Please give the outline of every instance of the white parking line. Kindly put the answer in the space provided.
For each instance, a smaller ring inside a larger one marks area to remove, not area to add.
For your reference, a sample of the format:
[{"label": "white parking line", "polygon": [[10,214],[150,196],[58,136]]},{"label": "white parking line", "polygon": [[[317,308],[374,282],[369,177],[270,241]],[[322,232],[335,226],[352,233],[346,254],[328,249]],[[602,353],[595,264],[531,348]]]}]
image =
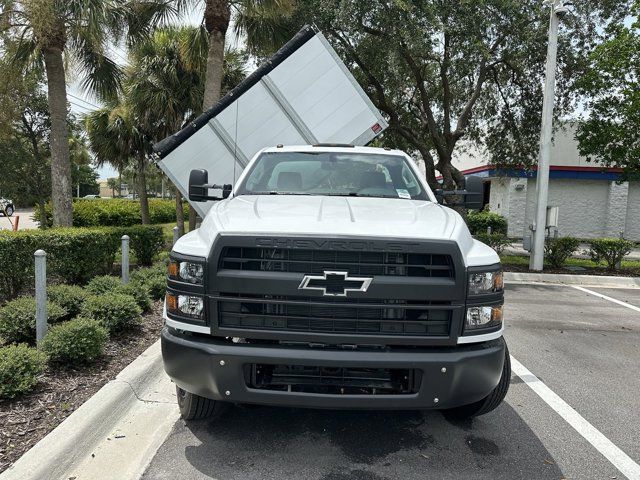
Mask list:
[{"label": "white parking line", "polygon": [[582,291],[595,296],[609,301],[625,307],[635,311],[640,312],[640,307],[635,306],[630,304],[616,299],[599,293],[588,289],[583,287],[573,285],[572,288]]},{"label": "white parking line", "polygon": [[524,366],[511,355],[512,371],[517,375],[557,413],[572,427],[594,447],[626,477],[630,480],[640,480],[640,465],[633,460],[598,430]]}]

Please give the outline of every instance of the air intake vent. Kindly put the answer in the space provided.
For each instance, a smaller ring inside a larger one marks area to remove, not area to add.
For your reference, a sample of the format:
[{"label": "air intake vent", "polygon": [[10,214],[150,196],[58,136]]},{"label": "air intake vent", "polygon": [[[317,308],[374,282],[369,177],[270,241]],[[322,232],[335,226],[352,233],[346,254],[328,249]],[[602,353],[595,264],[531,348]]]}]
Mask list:
[{"label": "air intake vent", "polygon": [[345,251],[239,247],[224,247],[218,268],[233,270],[276,272],[289,272],[311,274],[320,274],[328,270],[346,271],[351,275],[421,277],[454,278],[453,262],[449,255],[420,253]]}]

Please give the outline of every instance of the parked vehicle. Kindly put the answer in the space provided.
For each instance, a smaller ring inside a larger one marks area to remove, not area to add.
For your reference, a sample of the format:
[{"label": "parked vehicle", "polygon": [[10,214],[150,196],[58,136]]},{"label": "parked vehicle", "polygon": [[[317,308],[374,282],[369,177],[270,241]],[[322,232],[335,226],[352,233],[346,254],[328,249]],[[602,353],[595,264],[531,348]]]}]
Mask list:
[{"label": "parked vehicle", "polygon": [[[510,381],[509,354],[502,335],[503,278],[498,254],[472,237],[461,215],[438,202],[454,192],[467,208],[482,208],[482,179],[469,176],[465,192],[432,191],[409,156],[400,150],[363,147],[385,129],[386,123],[321,34],[306,26],[294,39],[218,103],[179,132],[154,146],[160,167],[204,219],[200,227],[179,239],[171,251],[162,337],[163,366],[177,386],[178,405],[185,420],[220,414],[226,402],[326,408],[403,409],[443,408],[460,417],[480,415],[495,409],[505,397]],[[217,184],[209,184],[208,171],[215,172]]]},{"label": "parked vehicle", "polygon": [[100,195],[92,194],[88,194],[81,198],[86,199],[99,199],[101,198]]},{"label": "parked vehicle", "polygon": [[11,217],[15,211],[15,207],[12,200],[0,197],[0,214],[5,215],[3,216]]},{"label": "parked vehicle", "polygon": [[[267,148],[256,155],[235,185],[211,186],[206,170],[193,170],[189,187],[191,202],[216,201],[200,228],[179,239],[171,253],[162,348],[165,369],[178,387],[178,402],[183,418],[191,419],[218,413],[226,402],[312,407],[386,409],[445,409],[461,417],[480,415],[495,409],[506,396],[510,380],[509,354],[503,336],[503,281],[499,257],[491,248],[473,239],[460,214],[438,203],[435,193],[431,191],[411,159],[401,151],[362,147],[301,146]],[[468,178],[466,208],[482,207],[482,179]],[[209,197],[209,188],[221,188],[221,197]]]}]

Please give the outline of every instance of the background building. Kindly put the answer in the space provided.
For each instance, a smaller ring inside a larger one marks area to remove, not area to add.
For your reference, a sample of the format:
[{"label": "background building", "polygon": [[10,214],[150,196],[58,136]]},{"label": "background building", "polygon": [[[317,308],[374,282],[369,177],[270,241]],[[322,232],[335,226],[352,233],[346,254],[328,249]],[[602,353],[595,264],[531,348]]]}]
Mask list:
[{"label": "background building", "polygon": [[[575,129],[570,125],[556,132],[551,157],[548,206],[559,206],[559,235],[582,238],[617,237],[622,233],[626,239],[640,241],[640,182],[620,182],[620,169],[605,168],[594,163],[589,163],[579,155],[576,141],[574,137]],[[508,235],[514,237],[521,237],[526,234],[535,214],[536,186],[536,172],[519,169],[500,170],[486,161],[487,156],[477,151],[469,151],[456,158],[454,165],[464,173],[486,177],[485,198],[490,210],[506,217],[508,221]]]}]

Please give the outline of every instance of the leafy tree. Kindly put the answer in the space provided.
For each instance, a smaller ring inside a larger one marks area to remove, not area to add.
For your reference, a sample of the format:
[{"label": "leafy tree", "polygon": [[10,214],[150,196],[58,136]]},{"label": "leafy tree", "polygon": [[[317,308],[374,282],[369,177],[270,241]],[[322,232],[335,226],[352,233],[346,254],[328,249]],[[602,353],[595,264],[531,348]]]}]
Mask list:
[{"label": "leafy tree", "polygon": [[46,74],[48,105],[51,117],[51,130],[50,134],[53,219],[54,225],[68,226],[72,225],[71,182],[71,168],[69,148],[67,118],[66,66],[73,62],[81,72],[83,86],[103,98],[112,97],[118,90],[122,74],[118,65],[105,54],[111,42],[118,41],[126,35],[131,43],[148,33],[149,27],[163,15],[155,5],[165,2],[148,0],[109,0],[103,1],[79,0],[0,0],[0,27],[4,33],[19,43],[11,58],[20,65],[43,68]]},{"label": "leafy tree", "polygon": [[51,126],[49,111],[46,97],[43,92],[43,81],[41,73],[35,70],[23,75],[5,57],[0,63],[0,76],[4,79],[0,86],[0,163],[2,170],[0,177],[0,187],[6,196],[10,196],[19,204],[27,205],[37,203],[42,211],[51,191],[50,168],[49,134]]},{"label": "leafy tree", "polygon": [[631,180],[640,179],[640,102],[640,1],[636,0],[632,10],[633,22],[630,26],[617,24],[610,27],[607,31],[608,40],[596,47],[589,57],[589,67],[586,73],[578,82],[579,89],[587,98],[588,118],[579,125],[576,137],[579,143],[580,154],[586,157],[588,161],[597,161],[608,167],[622,168],[626,179]]},{"label": "leafy tree", "polygon": [[[549,7],[539,0],[483,0],[445,1],[435,0],[413,1],[299,0],[293,23],[315,23],[327,36],[340,55],[345,60],[376,105],[389,118],[390,128],[381,143],[405,148],[421,157],[425,164],[427,179],[432,188],[437,187],[436,171],[442,175],[446,188],[464,185],[464,178],[452,164],[452,158],[464,145],[474,144],[487,148],[493,163],[531,165],[536,158],[542,102],[542,89],[549,17]],[[574,2],[571,13],[564,16],[560,37],[557,115],[570,111],[575,98],[570,87],[583,62],[585,55],[602,37],[602,26],[625,17],[629,0],[595,0],[587,2]]]}]

